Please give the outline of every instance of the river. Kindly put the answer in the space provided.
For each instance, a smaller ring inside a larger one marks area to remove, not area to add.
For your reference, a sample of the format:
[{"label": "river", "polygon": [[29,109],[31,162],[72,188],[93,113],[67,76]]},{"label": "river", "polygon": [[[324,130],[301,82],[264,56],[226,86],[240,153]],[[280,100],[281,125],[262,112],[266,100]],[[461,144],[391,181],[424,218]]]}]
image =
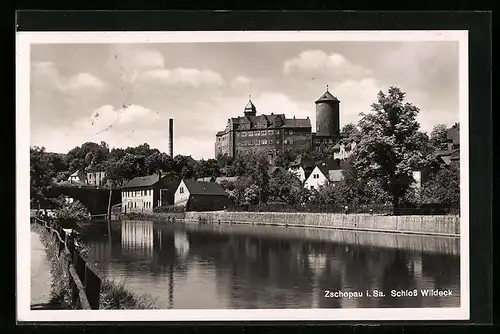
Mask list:
[{"label": "river", "polygon": [[[458,238],[419,236],[333,230],[223,224],[215,225],[179,222],[175,223],[144,221],[93,221],[79,224],[78,229],[83,240],[90,248],[89,257],[100,269],[104,276],[123,282],[131,290],[138,293],[147,293],[154,297],[158,308],[193,309],[311,308],[404,307],[460,307],[460,255]],[[447,291],[445,296],[423,296],[426,290]]]}]

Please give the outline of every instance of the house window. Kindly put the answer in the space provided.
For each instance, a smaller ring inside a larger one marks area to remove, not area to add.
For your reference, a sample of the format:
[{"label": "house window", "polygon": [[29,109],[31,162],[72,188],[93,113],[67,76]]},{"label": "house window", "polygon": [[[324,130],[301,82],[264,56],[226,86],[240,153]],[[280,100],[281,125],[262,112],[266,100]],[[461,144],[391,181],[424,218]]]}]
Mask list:
[{"label": "house window", "polygon": [[179,191],[181,195],[182,193],[183,195],[184,191],[183,186],[182,188],[181,186]]},{"label": "house window", "polygon": [[318,179],[319,178],[319,174],[315,174],[314,173],[313,178]]},{"label": "house window", "polygon": [[268,135],[273,135],[273,130],[268,130]]},{"label": "house window", "polygon": [[279,130],[275,130],[275,134],[278,135],[280,134],[280,131]]},{"label": "house window", "polygon": [[266,145],[267,144],[267,140],[262,140],[261,143],[262,145]]},{"label": "house window", "polygon": [[242,132],[241,136],[244,137],[248,136],[247,135],[247,133],[246,132]]},{"label": "house window", "polygon": [[268,132],[264,131],[261,131],[261,136],[266,136],[266,133]]},{"label": "house window", "polygon": [[271,138],[269,141],[269,144],[273,144],[273,140]]},{"label": "house window", "polygon": [[253,132],[249,132],[248,135],[249,137],[250,135],[250,137],[254,135],[254,133]]}]

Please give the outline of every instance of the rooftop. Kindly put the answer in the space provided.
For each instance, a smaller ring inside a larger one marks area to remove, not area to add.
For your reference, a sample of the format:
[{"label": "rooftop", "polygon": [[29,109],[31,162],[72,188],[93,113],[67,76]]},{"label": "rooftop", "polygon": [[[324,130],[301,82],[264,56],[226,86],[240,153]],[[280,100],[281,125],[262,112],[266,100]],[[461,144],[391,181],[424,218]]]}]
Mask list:
[{"label": "rooftop", "polygon": [[131,180],[126,184],[121,188],[135,188],[152,186],[157,183],[160,179],[158,174],[154,174],[152,175],[136,177]]},{"label": "rooftop", "polygon": [[216,183],[212,182],[208,182],[189,180],[183,180],[190,193],[196,195],[206,195],[229,196],[220,185]]},{"label": "rooftop", "polygon": [[340,102],[339,100],[328,91],[328,88],[325,93],[317,100],[314,102],[316,103],[330,101]]}]

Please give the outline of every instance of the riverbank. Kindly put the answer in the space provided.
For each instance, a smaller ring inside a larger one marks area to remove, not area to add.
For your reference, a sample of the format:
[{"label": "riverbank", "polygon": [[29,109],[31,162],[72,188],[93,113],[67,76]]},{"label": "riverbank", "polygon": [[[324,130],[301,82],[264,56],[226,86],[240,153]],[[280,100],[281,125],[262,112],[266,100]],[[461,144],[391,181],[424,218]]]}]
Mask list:
[{"label": "riverbank", "polygon": [[50,283],[52,279],[49,263],[46,255],[45,248],[41,240],[41,236],[34,226],[31,226],[30,237],[31,249],[30,253],[31,285],[31,300],[30,304],[31,309],[45,309],[50,308],[50,300],[51,288]]},{"label": "riverbank", "polygon": [[[31,230],[39,235],[40,245],[44,250],[48,268],[50,274],[45,277],[50,288],[44,304],[43,307],[47,309],[75,309],[72,303],[71,290],[68,266],[58,256],[58,246],[54,243],[54,239],[46,229],[37,224],[31,224]],[[117,282],[105,278],[101,279],[99,305],[99,309],[110,309],[114,310],[121,309],[155,309],[155,299],[147,294],[136,294],[128,290],[123,282]],[[34,284],[32,275],[32,286]]]},{"label": "riverbank", "polygon": [[242,212],[210,211],[208,212],[164,213],[131,213],[118,217],[124,220],[154,220],[179,221],[207,223],[228,223],[258,225],[283,226],[310,228],[318,228],[391,233],[460,237],[460,215],[419,215],[397,216],[370,214],[350,214],[326,213],[301,213],[279,212]]},{"label": "riverbank", "polygon": [[361,214],[309,213],[256,212],[233,212],[218,211],[214,212],[186,212],[184,217],[186,221],[191,222],[214,223],[231,223],[261,225],[281,226],[336,229],[408,234],[432,235],[441,236],[451,236],[456,237],[460,236],[460,217],[448,215],[436,216],[396,216]]}]

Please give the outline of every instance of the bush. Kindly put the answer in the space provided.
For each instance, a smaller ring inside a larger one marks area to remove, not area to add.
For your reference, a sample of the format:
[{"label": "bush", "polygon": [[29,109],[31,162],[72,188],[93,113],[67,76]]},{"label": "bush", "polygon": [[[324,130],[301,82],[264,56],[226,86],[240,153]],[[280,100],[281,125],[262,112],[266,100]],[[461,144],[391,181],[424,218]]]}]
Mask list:
[{"label": "bush", "polygon": [[157,207],[153,208],[153,212],[158,213],[183,213],[185,212],[185,208],[184,206],[180,206],[168,205],[169,206],[165,206]]},{"label": "bush", "polygon": [[55,210],[55,217],[57,221],[66,220],[75,220],[79,221],[84,220],[89,220],[91,216],[87,209],[80,201],[75,201],[71,203],[66,203],[59,209]]},{"label": "bush", "polygon": [[129,291],[123,282],[117,282],[108,279],[104,279],[101,284],[100,301],[99,309],[110,309],[114,310],[135,309],[156,309],[155,304],[156,300],[147,294],[137,295]]}]

